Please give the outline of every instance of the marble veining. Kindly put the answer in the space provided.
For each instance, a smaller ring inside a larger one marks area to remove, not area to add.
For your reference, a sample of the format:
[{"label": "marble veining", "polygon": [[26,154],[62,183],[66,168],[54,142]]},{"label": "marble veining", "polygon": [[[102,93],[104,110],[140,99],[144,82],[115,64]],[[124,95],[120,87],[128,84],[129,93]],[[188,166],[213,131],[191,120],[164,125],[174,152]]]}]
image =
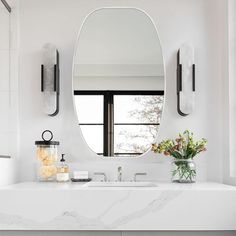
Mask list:
[{"label": "marble veining", "polygon": [[154,212],[159,211],[165,207],[170,201],[177,197],[180,193],[181,195],[181,191],[164,191],[155,199],[151,201],[148,205],[141,209],[131,213],[116,220],[110,225],[110,229],[113,229],[121,226],[128,223],[134,219],[143,217],[151,212]]},{"label": "marble veining", "polygon": [[103,213],[98,216],[99,219],[102,219],[106,214],[112,210],[112,208],[118,204],[118,205],[122,203],[122,202],[127,200],[129,197],[131,192],[130,191],[126,191],[128,192],[120,199],[118,199],[111,203],[111,205],[105,209]]},{"label": "marble veining", "polygon": [[[236,188],[231,186],[216,184],[177,185],[165,184],[158,184],[158,187],[146,188],[84,188],[83,185],[73,185],[67,184],[63,185],[51,184],[26,183],[24,184],[14,185],[3,188],[0,188],[0,230],[167,230],[236,230],[236,226],[232,221],[236,216]],[[184,223],[179,217],[176,217],[179,211],[185,219]]]},{"label": "marble veining", "polygon": [[160,194],[157,198],[153,200],[141,209],[118,218],[110,224],[106,225],[103,220],[103,217],[116,205],[118,205],[127,199],[131,195],[129,190],[125,195],[125,196],[120,199],[115,200],[102,214],[95,218],[88,218],[80,215],[75,211],[66,211],[62,212],[62,214],[47,222],[38,222],[22,217],[18,215],[12,215],[1,213],[0,216],[0,222],[1,228],[5,228],[6,226],[10,226],[14,229],[68,229],[88,229],[86,228],[95,229],[100,228],[109,230],[117,228],[132,221],[133,219],[142,217],[153,211],[154,212],[160,210],[170,201],[179,195],[182,191],[166,191]]}]

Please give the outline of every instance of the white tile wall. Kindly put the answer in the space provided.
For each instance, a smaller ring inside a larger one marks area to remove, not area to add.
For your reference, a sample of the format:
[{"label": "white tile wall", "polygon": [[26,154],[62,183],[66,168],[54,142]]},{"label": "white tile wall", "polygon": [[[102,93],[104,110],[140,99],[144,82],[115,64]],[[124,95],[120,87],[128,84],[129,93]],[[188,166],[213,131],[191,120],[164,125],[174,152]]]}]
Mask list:
[{"label": "white tile wall", "polygon": [[[9,122],[9,118],[10,86],[9,88],[10,82],[9,68],[10,64],[10,33],[9,35],[10,29],[10,17],[9,13],[5,8],[1,7],[0,10],[0,145],[0,155],[9,155],[8,134]],[[0,180],[1,182],[1,177]]]},{"label": "white tile wall", "polygon": [[[9,139],[8,140],[9,136],[9,133],[5,133],[1,132],[0,135],[0,144],[1,142],[0,149],[0,155],[4,155],[8,156],[9,154],[9,147],[8,143]],[[0,178],[1,180],[1,176]]]},{"label": "white tile wall", "polygon": [[0,186],[16,182],[17,174],[18,134],[18,66],[18,20],[17,16],[18,14],[17,1],[11,1],[7,2],[12,6],[12,11],[10,14],[3,5],[0,1],[0,155],[6,155],[12,157],[9,159],[4,159],[0,158]]},{"label": "white tile wall", "polygon": [[10,27],[9,29],[10,21],[10,16],[8,11],[4,8],[0,8],[0,50],[8,50],[9,48],[9,37]]},{"label": "white tile wall", "polygon": [[[8,91],[4,92],[0,92],[0,134],[5,133],[7,133],[9,130],[9,110],[10,112],[9,101],[10,100],[9,97],[10,95]],[[1,154],[1,144],[0,146],[0,156]]]},{"label": "white tile wall", "polygon": [[9,91],[9,65],[10,55],[9,50],[0,50],[0,92],[4,91]]},{"label": "white tile wall", "polygon": [[18,91],[18,62],[19,58],[18,54],[18,50],[12,49],[10,51],[10,69],[11,67],[10,74],[10,90],[13,91]]},{"label": "white tile wall", "polygon": [[10,133],[14,132],[15,134],[18,130],[18,91],[12,91],[11,89],[9,100],[8,116],[8,120],[9,124],[8,130]]}]

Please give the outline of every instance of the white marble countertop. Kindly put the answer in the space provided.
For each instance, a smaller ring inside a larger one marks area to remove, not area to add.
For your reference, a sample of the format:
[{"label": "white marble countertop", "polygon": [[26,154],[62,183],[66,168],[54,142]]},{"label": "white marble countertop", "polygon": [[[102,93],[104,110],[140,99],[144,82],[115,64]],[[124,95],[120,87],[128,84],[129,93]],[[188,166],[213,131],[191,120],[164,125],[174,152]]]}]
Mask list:
[{"label": "white marble countertop", "polygon": [[236,187],[215,183],[178,184],[168,183],[157,183],[158,187],[86,187],[80,183],[54,183],[32,182],[27,182],[6,186],[0,188],[0,230],[116,230],[120,231],[125,230],[230,230],[236,230]]},{"label": "white marble countertop", "polygon": [[0,191],[13,190],[49,190],[103,190],[127,190],[138,190],[142,191],[165,190],[204,190],[208,191],[215,190],[219,190],[236,191],[236,186],[232,186],[224,184],[213,182],[200,182],[191,184],[187,183],[186,184],[172,183],[154,182],[158,185],[155,187],[87,187],[85,183],[79,182],[68,182],[64,183],[50,182],[22,182],[16,184],[0,187]]}]

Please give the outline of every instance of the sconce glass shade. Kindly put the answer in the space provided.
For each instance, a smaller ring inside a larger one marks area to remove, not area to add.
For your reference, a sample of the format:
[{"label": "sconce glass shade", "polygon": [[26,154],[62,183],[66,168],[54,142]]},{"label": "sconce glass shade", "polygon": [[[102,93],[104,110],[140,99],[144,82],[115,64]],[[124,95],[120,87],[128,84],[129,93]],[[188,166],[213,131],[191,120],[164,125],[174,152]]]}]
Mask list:
[{"label": "sconce glass shade", "polygon": [[57,50],[55,46],[51,44],[45,44],[43,48],[43,64],[41,67],[41,88],[43,99],[43,110],[47,115],[54,116],[58,113],[59,109],[59,55]]},{"label": "sconce glass shade", "polygon": [[188,44],[184,44],[179,50],[178,53],[178,57],[177,62],[178,60],[177,69],[177,86],[178,108],[178,113],[183,116],[189,115],[193,112],[195,104],[195,73],[194,54],[194,50],[193,46]]}]

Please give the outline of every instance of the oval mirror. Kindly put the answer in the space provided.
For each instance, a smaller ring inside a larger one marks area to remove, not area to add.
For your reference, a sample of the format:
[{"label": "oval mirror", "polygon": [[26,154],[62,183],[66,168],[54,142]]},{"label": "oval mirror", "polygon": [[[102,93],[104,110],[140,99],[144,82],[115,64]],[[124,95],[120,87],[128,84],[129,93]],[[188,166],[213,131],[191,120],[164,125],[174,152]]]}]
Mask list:
[{"label": "oval mirror", "polygon": [[156,29],[149,17],[143,12],[139,10],[131,8],[105,8],[94,11],[87,17],[81,29],[74,58],[73,86],[74,92],[74,102],[80,127],[84,137],[89,147],[97,154],[105,157],[109,156],[120,157],[136,157],[148,151],[155,140],[158,134],[163,107],[165,82],[164,81],[164,67],[161,46]]}]

